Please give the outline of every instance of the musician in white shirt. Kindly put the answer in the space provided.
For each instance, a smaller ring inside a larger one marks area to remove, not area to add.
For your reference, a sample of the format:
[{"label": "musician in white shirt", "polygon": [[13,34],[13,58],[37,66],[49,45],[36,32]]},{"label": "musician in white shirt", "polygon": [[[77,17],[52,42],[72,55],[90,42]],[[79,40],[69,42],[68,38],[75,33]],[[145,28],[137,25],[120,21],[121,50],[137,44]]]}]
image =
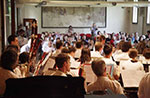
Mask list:
[{"label": "musician in white shirt", "polygon": [[63,45],[62,41],[58,40],[57,42],[56,40],[56,49],[53,53],[52,56],[55,57],[59,54],[60,54],[63,47]]},{"label": "musician in white shirt", "polygon": [[75,62],[74,55],[75,57],[76,48],[72,46],[70,46],[68,47],[69,51],[69,54],[68,54],[70,58],[70,62],[72,63]]},{"label": "musician in white shirt", "polygon": [[76,44],[76,47],[75,58],[78,58],[79,59],[81,55],[81,52],[83,48],[83,44],[82,41],[78,41]]},{"label": "musician in white shirt", "polygon": [[96,76],[97,76],[97,80],[93,83],[92,82],[89,86],[88,84],[87,91],[87,92],[96,91],[106,91],[104,90],[109,89],[111,90],[116,94],[124,94],[123,91],[123,89],[118,81],[110,79],[107,75],[106,72],[106,65],[104,61],[102,60],[95,60],[97,61],[93,61],[92,64],[92,69]]},{"label": "musician in white shirt", "polygon": [[120,75],[120,66],[117,66],[116,64],[112,59],[113,47],[110,45],[107,44],[105,45],[103,50],[105,55],[104,58],[101,59],[104,60],[106,64],[106,66],[109,64],[113,64],[114,66],[113,76],[117,81],[119,79]]},{"label": "musician in white shirt", "polygon": [[55,61],[55,65],[59,68],[55,70],[49,70],[44,73],[44,75],[58,76],[63,76],[67,77],[67,74],[70,70],[70,57],[65,53],[60,53],[60,54],[56,56]]},{"label": "musician in white shirt", "polygon": [[138,52],[135,48],[132,48],[130,49],[128,54],[131,59],[123,61],[120,61],[120,66],[122,70],[139,70],[144,71],[143,64],[136,59]]},{"label": "musician in white shirt", "polygon": [[103,48],[103,44],[100,42],[96,42],[95,45],[95,51],[91,51],[91,57],[103,57],[101,54],[101,52]]},{"label": "musician in white shirt", "polygon": [[128,54],[129,49],[132,48],[131,42],[123,42],[121,50],[122,50],[122,53],[115,56],[115,61],[127,60],[131,59],[130,58]]}]

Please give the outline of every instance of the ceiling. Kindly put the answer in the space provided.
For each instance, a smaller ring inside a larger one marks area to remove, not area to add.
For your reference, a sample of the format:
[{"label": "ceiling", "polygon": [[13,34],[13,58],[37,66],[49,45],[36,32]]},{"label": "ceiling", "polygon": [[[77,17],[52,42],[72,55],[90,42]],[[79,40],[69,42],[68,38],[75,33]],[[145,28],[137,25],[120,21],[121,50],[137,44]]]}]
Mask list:
[{"label": "ceiling", "polygon": [[134,7],[132,6],[141,7],[146,7],[150,6],[150,0],[149,2],[147,1],[137,1],[139,2],[127,1],[127,0],[122,2],[120,1],[108,1],[92,0],[81,0],[83,1],[79,0],[81,1],[77,0],[16,0],[16,4],[19,5],[34,5],[38,7],[45,6],[55,6],[60,7],[58,6],[63,7],[109,7],[114,6],[129,7]]}]

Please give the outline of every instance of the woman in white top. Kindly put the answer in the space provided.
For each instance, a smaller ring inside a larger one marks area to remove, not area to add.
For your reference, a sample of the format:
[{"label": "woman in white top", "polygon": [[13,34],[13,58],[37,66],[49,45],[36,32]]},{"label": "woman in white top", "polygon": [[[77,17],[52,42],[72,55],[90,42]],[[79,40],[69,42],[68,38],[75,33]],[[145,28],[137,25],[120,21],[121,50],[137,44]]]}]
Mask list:
[{"label": "woman in white top", "polygon": [[136,59],[138,52],[135,48],[132,48],[130,49],[128,54],[131,59],[125,61],[121,61],[120,64],[122,70],[139,70],[144,71],[143,64]]}]

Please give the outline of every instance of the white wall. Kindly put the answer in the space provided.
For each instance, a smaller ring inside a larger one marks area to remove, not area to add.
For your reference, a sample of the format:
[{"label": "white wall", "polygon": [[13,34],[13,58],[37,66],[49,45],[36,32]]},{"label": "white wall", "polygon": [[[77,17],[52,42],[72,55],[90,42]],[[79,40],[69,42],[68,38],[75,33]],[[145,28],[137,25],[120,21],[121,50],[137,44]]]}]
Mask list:
[{"label": "white wall", "polygon": [[[129,14],[128,10],[130,9],[118,7],[108,7],[107,10],[107,21],[106,19],[107,24],[106,28],[99,28],[99,29],[102,33],[104,30],[109,33],[122,31],[123,32],[128,32],[129,28],[128,25],[129,27],[129,15],[127,14]],[[43,31],[47,31],[51,32],[52,31],[61,32],[63,33],[67,31],[67,29],[55,29],[45,28],[41,28],[41,9],[40,7],[36,8],[33,6],[25,5],[27,6],[24,6],[20,7],[20,13],[19,11],[20,16],[19,19],[19,23],[23,23],[23,18],[34,18],[38,20],[38,28],[40,34]],[[82,33],[90,33],[90,28],[86,28],[88,29],[74,29],[74,31]]]}]

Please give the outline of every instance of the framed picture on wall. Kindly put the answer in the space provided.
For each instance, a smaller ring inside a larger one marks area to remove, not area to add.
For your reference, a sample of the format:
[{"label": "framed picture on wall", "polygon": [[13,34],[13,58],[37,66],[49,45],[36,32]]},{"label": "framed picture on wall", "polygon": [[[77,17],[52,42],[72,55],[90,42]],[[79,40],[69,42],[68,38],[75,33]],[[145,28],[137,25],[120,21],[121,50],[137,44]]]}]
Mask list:
[{"label": "framed picture on wall", "polygon": [[69,25],[72,25],[74,29],[75,28],[90,28],[93,23],[96,23],[99,28],[105,28],[106,26],[106,7],[42,7],[41,12],[41,17],[42,15],[41,20],[42,28],[68,28]]},{"label": "framed picture on wall", "polygon": [[133,24],[137,24],[138,22],[138,7],[133,7],[132,14],[132,22]]}]

